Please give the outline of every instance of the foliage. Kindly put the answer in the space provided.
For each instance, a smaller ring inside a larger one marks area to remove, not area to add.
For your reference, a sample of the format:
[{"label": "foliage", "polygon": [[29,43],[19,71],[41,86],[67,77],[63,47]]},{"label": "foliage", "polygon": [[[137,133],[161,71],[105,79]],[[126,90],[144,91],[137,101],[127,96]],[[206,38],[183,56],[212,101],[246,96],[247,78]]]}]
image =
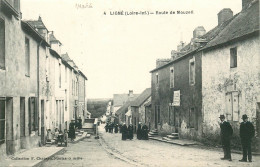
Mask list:
[{"label": "foliage", "polygon": [[105,114],[107,109],[107,105],[110,100],[111,99],[99,99],[91,100],[92,99],[88,100],[87,105],[87,110],[91,113],[91,117],[93,118],[97,118]]}]

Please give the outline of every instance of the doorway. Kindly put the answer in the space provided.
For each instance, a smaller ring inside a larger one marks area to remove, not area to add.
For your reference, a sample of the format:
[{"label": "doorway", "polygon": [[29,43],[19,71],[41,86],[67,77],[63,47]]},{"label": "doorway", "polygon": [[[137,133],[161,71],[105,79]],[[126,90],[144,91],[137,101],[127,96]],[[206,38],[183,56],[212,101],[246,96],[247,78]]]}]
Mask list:
[{"label": "doorway", "polygon": [[44,104],[44,100],[41,100],[41,142],[44,146],[45,144],[45,128],[44,124],[45,124],[44,108],[45,108]]}]

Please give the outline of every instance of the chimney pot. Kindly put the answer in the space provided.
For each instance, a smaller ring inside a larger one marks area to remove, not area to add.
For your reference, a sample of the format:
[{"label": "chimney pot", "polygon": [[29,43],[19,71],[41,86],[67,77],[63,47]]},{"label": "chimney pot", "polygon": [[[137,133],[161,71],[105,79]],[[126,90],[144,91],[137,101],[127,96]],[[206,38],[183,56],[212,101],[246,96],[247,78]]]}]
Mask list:
[{"label": "chimney pot", "polygon": [[229,8],[225,8],[221,10],[218,14],[218,25],[220,25],[226,21],[233,17],[233,11]]}]

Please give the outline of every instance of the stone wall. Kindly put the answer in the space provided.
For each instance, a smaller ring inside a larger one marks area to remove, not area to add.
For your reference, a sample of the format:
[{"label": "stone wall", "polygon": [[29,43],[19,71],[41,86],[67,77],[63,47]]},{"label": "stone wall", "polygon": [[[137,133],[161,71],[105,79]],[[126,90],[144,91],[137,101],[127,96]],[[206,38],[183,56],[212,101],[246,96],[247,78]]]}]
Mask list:
[{"label": "stone wall", "polygon": [[[203,133],[206,139],[218,143],[219,141],[219,114],[227,114],[227,104],[226,93],[233,92],[237,92],[238,96],[238,120],[230,120],[234,130],[233,141],[232,139],[234,145],[240,145],[239,136],[239,123],[242,121],[241,118],[243,114],[247,114],[250,120],[256,125],[256,116],[257,102],[259,102],[260,86],[260,62],[259,37],[255,37],[230,44],[226,46],[205,52],[202,58],[202,78],[203,108],[203,113],[204,117],[203,122]],[[237,68],[230,68],[230,48],[233,48],[237,46]]]}]

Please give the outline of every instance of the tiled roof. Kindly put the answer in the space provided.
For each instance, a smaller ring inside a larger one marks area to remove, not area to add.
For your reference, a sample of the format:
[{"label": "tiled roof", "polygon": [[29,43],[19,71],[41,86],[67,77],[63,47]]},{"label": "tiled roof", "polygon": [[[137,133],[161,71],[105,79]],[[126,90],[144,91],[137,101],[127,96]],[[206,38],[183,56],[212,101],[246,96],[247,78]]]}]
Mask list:
[{"label": "tiled roof", "polygon": [[131,101],[129,101],[125,102],[122,106],[122,107],[119,108],[116,112],[116,114],[122,113],[126,113],[124,112],[127,111],[129,106],[131,105]]},{"label": "tiled roof", "polygon": [[248,8],[243,10],[224,24],[222,31],[216,33],[215,38],[209,41],[206,46],[201,49],[206,49],[215,46],[228,42],[248,34],[252,33],[256,31],[259,31],[259,1],[257,0],[253,2],[252,2],[250,6],[248,6]]},{"label": "tiled roof", "polygon": [[62,43],[54,36],[53,32],[52,34],[50,34],[49,38],[50,42],[57,42]]},{"label": "tiled roof", "polygon": [[133,94],[133,97],[129,97],[129,95],[127,94],[114,94],[113,97],[113,105],[116,106],[121,106],[126,102],[130,100],[130,101],[134,101],[132,100],[137,97],[139,94]]},{"label": "tiled roof", "polygon": [[131,106],[137,106],[138,107],[142,105],[151,95],[151,88],[148,88],[144,90],[131,104]]},{"label": "tiled roof", "polygon": [[63,54],[61,55],[62,59],[68,62],[68,61],[72,61],[71,60],[69,56],[68,53]]},{"label": "tiled roof", "polygon": [[208,49],[215,46],[222,44],[243,36],[252,33],[256,31],[259,31],[259,0],[256,0],[251,3],[248,8],[243,10],[239,13],[234,16],[230,19],[214,28],[201,37],[200,39],[203,39],[207,41],[207,44],[203,46],[193,48],[192,46],[191,48],[191,42],[184,47],[184,48],[179,51],[184,53],[184,54],[176,59],[162,66],[156,68],[151,71],[152,72],[156,71],[169,65],[176,61],[177,61],[195,51],[199,49],[200,50]]},{"label": "tiled roof", "polygon": [[41,29],[47,29],[48,30],[44,24],[41,19],[41,18],[40,16],[38,20],[28,20],[27,22],[33,26],[34,28]]}]

